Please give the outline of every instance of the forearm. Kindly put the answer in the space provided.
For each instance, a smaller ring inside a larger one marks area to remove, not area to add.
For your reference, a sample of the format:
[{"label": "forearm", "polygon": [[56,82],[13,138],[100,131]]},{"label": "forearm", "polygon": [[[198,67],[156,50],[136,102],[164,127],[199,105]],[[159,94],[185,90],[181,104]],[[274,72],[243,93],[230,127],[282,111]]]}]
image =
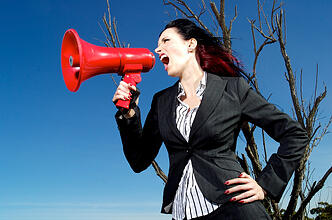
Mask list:
[{"label": "forearm", "polygon": [[[308,140],[307,136],[305,132],[301,134],[297,134],[294,136],[285,138],[286,140],[282,140],[279,148],[277,153],[272,154],[266,166],[262,171],[260,175],[257,180],[261,187],[267,191],[268,195],[277,201],[279,201],[286,187],[288,182],[292,175],[294,171],[298,166],[300,162],[303,157],[306,146],[308,144]],[[294,143],[287,143],[288,140]]]},{"label": "forearm", "polygon": [[126,158],[134,172],[140,172],[146,169],[150,165],[157,154],[161,145],[161,140],[158,127],[156,122],[157,121],[153,120],[151,110],[147,117],[144,128],[142,128],[141,122],[140,111],[138,107],[134,107],[134,114],[130,117],[126,117],[119,112],[115,115],[118,126],[123,146],[124,153]]}]

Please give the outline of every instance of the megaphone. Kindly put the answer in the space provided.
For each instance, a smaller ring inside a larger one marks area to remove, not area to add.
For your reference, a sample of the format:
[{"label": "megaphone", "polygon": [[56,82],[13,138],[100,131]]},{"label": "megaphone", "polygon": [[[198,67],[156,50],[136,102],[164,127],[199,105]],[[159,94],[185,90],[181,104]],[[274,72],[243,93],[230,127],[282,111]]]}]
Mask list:
[{"label": "megaphone", "polygon": [[[78,34],[74,29],[70,29],[65,32],[62,43],[61,54],[61,63],[64,80],[67,87],[70,91],[75,92],[79,89],[81,83],[86,80],[94,76],[107,73],[117,73],[123,76],[122,80],[135,86],[141,81],[141,72],[147,72],[152,69],[155,63],[155,58],[152,52],[145,48],[112,48],[97,46],[89,43],[81,39]],[[116,104],[116,106],[128,109],[130,101],[119,100]]]}]

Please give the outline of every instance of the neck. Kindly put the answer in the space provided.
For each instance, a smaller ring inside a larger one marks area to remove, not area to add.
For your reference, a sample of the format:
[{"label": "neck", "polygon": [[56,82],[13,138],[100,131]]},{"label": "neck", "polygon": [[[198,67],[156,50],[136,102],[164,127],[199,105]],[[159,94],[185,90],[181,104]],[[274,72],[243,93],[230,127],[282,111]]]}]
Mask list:
[{"label": "neck", "polygon": [[204,75],[204,72],[197,62],[195,62],[193,63],[188,65],[188,69],[187,67],[183,72],[180,77],[180,81],[184,89],[186,96],[192,96],[196,95],[196,89],[198,86],[201,80]]}]

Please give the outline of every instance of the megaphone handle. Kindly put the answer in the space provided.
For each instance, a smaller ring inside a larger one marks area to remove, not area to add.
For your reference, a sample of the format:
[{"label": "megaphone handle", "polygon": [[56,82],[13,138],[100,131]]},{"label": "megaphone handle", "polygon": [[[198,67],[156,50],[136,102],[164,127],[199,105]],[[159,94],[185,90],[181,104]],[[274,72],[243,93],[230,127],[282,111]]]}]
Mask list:
[{"label": "megaphone handle", "polygon": [[[141,81],[141,77],[140,73],[131,73],[129,74],[125,74],[123,78],[123,81],[134,86],[135,86]],[[118,100],[116,104],[117,107],[120,108],[129,109],[130,99],[128,100]]]}]

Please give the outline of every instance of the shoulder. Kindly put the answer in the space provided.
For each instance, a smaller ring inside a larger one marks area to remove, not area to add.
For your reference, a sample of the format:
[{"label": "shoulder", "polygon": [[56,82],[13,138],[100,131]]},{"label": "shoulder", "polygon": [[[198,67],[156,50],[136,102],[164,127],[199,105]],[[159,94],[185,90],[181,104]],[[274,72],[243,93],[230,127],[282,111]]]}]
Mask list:
[{"label": "shoulder", "polygon": [[241,100],[246,96],[248,92],[252,91],[251,86],[250,86],[245,78],[241,76],[233,77],[229,77],[212,74],[210,73],[208,76],[208,80],[213,81],[215,82],[209,84],[213,85],[214,89],[219,87],[224,88],[223,91],[228,94],[235,97],[236,96]]},{"label": "shoulder", "polygon": [[230,77],[224,76],[219,75],[211,73],[208,73],[208,80],[217,81],[223,81],[227,83],[234,84],[238,84],[240,82],[246,82],[246,80],[241,76]]},{"label": "shoulder", "polygon": [[209,73],[208,76],[209,79],[213,81],[220,81],[219,83],[227,84],[226,85],[226,90],[231,90],[236,91],[243,90],[247,90],[251,87],[250,86],[244,78],[245,77],[240,76],[232,77],[221,76],[214,74]]},{"label": "shoulder", "polygon": [[241,76],[233,77],[228,77],[220,76],[221,79],[227,81],[227,83],[234,85],[241,86],[248,85],[247,81]]}]

